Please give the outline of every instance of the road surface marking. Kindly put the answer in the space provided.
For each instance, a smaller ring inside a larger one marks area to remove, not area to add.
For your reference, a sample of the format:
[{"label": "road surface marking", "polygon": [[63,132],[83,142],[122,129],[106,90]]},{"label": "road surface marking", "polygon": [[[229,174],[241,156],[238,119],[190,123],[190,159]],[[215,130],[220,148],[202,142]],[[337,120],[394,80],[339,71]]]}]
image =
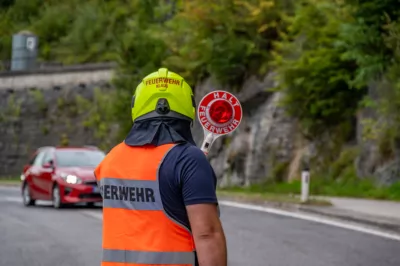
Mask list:
[{"label": "road surface marking", "polygon": [[[369,234],[386,238],[394,240],[400,241],[400,235],[388,233],[364,227],[360,225],[355,225],[343,222],[335,221],[328,218],[324,218],[315,216],[276,209],[260,206],[229,201],[220,201],[219,204],[225,206],[257,211],[279,215],[294,218],[310,221],[333,226]],[[4,201],[22,203],[22,199],[19,197],[0,197],[0,201]],[[93,212],[85,211],[84,214],[100,220],[102,220],[102,213]],[[1,187],[0,185],[0,190],[19,190],[19,188],[13,187]]]},{"label": "road surface marking", "polygon": [[[355,225],[314,216],[299,213],[295,213],[287,211],[259,206],[228,201],[220,201],[219,204],[225,206],[238,208],[257,211],[275,214],[283,216],[305,220],[342,228],[360,232],[382,237],[394,240],[400,241],[400,235],[392,234],[360,226]],[[103,218],[101,213],[86,211],[83,212],[83,214],[97,219],[102,220]]]},{"label": "road surface marking", "polygon": [[[8,202],[23,203],[23,201],[21,197],[0,197],[0,202]],[[47,201],[37,200],[36,203],[36,205],[45,206],[51,206],[52,204],[51,202]]]},{"label": "road surface marking", "polygon": [[15,202],[22,203],[22,201],[21,197],[0,197],[0,201],[1,200],[9,202]]},{"label": "road surface marking", "polygon": [[305,220],[319,223],[333,226],[360,232],[382,237],[394,240],[400,241],[400,235],[392,234],[360,226],[361,225],[355,225],[346,223],[309,215],[276,209],[260,206],[250,204],[246,204],[229,201],[220,201],[219,204],[225,206],[257,211],[275,214],[283,216]]}]

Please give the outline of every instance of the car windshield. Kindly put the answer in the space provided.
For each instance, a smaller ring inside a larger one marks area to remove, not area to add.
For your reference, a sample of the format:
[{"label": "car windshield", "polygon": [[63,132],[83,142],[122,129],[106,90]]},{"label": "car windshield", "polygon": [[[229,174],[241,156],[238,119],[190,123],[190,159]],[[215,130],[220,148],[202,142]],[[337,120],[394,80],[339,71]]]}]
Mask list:
[{"label": "car windshield", "polygon": [[104,152],[96,150],[79,150],[68,149],[64,150],[58,150],[55,155],[56,157],[57,166],[62,167],[96,167],[102,160],[105,156]]}]

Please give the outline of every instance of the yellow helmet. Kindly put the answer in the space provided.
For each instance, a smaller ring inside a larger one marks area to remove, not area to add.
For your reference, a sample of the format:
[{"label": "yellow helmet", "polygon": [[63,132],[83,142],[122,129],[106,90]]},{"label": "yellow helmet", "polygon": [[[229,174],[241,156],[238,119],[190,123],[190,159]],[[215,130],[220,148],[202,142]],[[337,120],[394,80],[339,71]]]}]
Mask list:
[{"label": "yellow helmet", "polygon": [[137,87],[133,96],[131,105],[132,119],[134,121],[142,120],[157,117],[169,117],[189,120],[193,122],[195,118],[196,107],[193,92],[190,86],[185,81],[183,77],[165,68],[161,68],[156,72],[154,72],[145,77]]}]

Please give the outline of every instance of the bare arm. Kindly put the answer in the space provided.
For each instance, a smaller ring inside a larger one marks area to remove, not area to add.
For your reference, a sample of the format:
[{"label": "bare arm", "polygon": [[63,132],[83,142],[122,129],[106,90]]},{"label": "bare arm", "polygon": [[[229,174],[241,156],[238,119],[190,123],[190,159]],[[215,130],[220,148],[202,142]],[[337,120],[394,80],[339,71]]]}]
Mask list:
[{"label": "bare arm", "polygon": [[225,235],[220,221],[216,204],[195,204],[186,206],[187,211],[194,239],[199,262],[199,266],[227,266],[227,251]]},{"label": "bare arm", "polygon": [[191,146],[184,151],[181,155],[178,162],[175,166],[177,170],[177,174],[182,193],[183,200],[185,205],[196,248],[199,266],[227,266],[227,250],[225,237],[219,217],[217,205],[218,201],[216,193],[217,178],[213,169],[203,152],[195,146]]}]

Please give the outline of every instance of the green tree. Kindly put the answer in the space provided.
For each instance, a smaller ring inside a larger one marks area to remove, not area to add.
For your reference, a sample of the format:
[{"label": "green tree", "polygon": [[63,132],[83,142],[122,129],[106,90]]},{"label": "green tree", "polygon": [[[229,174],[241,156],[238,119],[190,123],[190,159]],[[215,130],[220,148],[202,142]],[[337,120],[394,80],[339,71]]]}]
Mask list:
[{"label": "green tree", "polygon": [[[351,122],[360,101],[365,94],[365,89],[351,86],[350,82],[354,77],[357,67],[355,62],[341,57],[347,51],[337,44],[342,23],[351,19],[348,8],[334,1],[318,1],[309,0],[299,3],[294,16],[289,18],[290,24],[289,31],[284,40],[276,44],[277,51],[275,57],[280,83],[280,89],[285,92],[284,103],[290,115],[299,119],[305,136],[311,139],[316,139],[323,133],[329,131],[334,128]],[[345,132],[344,138],[348,137]]]},{"label": "green tree", "polygon": [[385,27],[391,20],[394,21],[399,18],[400,12],[397,7],[399,4],[399,0],[345,0],[352,12],[353,19],[347,23],[343,24],[340,39],[346,51],[343,55],[344,59],[353,60],[357,63],[358,67],[354,82],[362,85],[372,79],[380,79],[390,64],[391,64],[393,56],[393,50],[388,47],[385,42],[384,37],[386,33]]}]

